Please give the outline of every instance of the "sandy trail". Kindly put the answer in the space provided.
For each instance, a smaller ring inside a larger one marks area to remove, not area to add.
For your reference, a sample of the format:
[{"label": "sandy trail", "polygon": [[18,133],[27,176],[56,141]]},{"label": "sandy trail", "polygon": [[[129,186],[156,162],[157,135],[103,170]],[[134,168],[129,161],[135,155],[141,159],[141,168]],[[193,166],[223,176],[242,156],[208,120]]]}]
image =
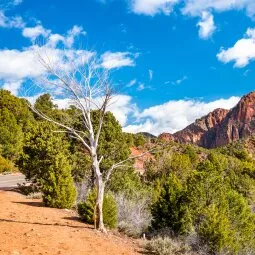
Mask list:
[{"label": "sandy trail", "polygon": [[40,200],[28,199],[22,195],[14,192],[6,191],[0,191],[0,255],[29,255],[36,254],[41,255],[45,254],[54,255],[89,255],[100,254],[105,255],[138,254],[139,247],[137,243],[128,238],[124,237],[116,236],[112,234],[105,235],[94,230],[90,226],[80,222],[76,218],[75,213],[71,211],[42,207]]}]

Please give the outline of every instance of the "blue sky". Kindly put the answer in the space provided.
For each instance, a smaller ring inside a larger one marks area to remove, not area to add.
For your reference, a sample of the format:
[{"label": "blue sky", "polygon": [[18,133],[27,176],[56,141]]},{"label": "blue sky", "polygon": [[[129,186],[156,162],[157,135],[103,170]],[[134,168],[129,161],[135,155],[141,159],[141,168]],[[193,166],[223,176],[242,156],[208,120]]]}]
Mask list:
[{"label": "blue sky", "polygon": [[255,79],[254,69],[255,49],[255,0],[104,0],[74,0],[70,1],[54,0],[35,1],[31,0],[2,0],[0,4],[0,83],[2,87],[11,90],[13,94],[23,96],[22,92],[30,85],[31,79],[39,76],[43,73],[38,65],[33,63],[33,43],[39,39],[54,50],[58,49],[58,45],[53,43],[57,40],[74,53],[82,47],[98,54],[104,68],[111,70],[113,82],[119,85],[118,100],[112,110],[123,126],[125,130],[132,132],[147,131],[156,134],[163,132],[175,132],[217,107],[230,108],[236,104],[240,96],[253,90]]}]

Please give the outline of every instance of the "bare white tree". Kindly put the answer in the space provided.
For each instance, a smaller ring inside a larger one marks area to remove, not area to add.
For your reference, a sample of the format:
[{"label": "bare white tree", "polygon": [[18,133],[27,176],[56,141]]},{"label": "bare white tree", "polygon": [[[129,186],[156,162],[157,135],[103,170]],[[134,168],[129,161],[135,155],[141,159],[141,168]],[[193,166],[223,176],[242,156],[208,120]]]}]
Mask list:
[{"label": "bare white tree", "polygon": [[[113,96],[113,90],[109,80],[109,75],[107,70],[100,67],[97,57],[91,57],[82,64],[77,65],[73,62],[65,63],[65,65],[56,65],[47,55],[43,58],[41,54],[38,54],[38,59],[47,72],[46,78],[44,80],[44,84],[54,90],[60,91],[65,97],[70,99],[74,105],[78,108],[82,115],[82,120],[83,130],[78,130],[68,124],[60,122],[45,114],[36,109],[34,105],[31,105],[31,109],[42,118],[57,125],[61,128],[60,132],[66,132],[72,135],[72,137],[80,141],[84,147],[89,152],[92,163],[92,167],[96,180],[97,195],[94,218],[96,228],[103,232],[106,232],[103,220],[103,205],[104,193],[106,184],[110,179],[112,173],[116,168],[123,167],[127,161],[138,157],[131,157],[112,165],[103,176],[100,168],[100,164],[104,157],[98,158],[98,147],[99,139],[105,115],[109,105],[111,104]],[[92,113],[95,109],[99,112],[99,125],[95,128],[92,124]],[[147,153],[137,156],[141,157]]]}]

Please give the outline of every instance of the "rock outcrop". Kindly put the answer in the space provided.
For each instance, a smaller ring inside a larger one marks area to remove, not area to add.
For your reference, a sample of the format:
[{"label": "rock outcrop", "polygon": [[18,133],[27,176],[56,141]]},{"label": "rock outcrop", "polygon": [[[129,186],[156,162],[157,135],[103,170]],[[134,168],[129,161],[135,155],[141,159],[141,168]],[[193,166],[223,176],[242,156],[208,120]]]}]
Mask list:
[{"label": "rock outcrop", "polygon": [[172,135],[170,134],[163,134],[158,137],[167,141],[172,140],[182,143],[188,143],[195,144],[207,148],[212,148],[225,145],[229,143],[240,139],[244,139],[249,137],[255,134],[255,92],[252,92],[247,95],[243,97],[235,107],[230,110],[221,109],[217,109],[205,116],[197,120],[193,123],[184,129]]}]

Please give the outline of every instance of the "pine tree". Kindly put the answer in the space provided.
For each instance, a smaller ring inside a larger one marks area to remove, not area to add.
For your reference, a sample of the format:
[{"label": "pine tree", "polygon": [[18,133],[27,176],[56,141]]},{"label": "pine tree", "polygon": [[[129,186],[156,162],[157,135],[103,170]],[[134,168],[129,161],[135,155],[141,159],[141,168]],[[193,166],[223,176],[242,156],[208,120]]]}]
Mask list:
[{"label": "pine tree", "polygon": [[4,108],[0,110],[0,153],[5,157],[9,159],[16,159],[22,151],[23,139],[23,137],[22,128],[18,125],[14,115],[6,108]]},{"label": "pine tree", "polygon": [[26,176],[26,178],[30,180],[39,187],[43,194],[44,203],[48,206],[62,208],[70,208],[74,203],[76,196],[75,186],[71,174],[71,170],[69,158],[68,144],[63,135],[54,133],[54,126],[47,122],[41,122],[35,131],[30,136],[29,140],[24,148],[24,152],[18,162],[19,168]]}]

